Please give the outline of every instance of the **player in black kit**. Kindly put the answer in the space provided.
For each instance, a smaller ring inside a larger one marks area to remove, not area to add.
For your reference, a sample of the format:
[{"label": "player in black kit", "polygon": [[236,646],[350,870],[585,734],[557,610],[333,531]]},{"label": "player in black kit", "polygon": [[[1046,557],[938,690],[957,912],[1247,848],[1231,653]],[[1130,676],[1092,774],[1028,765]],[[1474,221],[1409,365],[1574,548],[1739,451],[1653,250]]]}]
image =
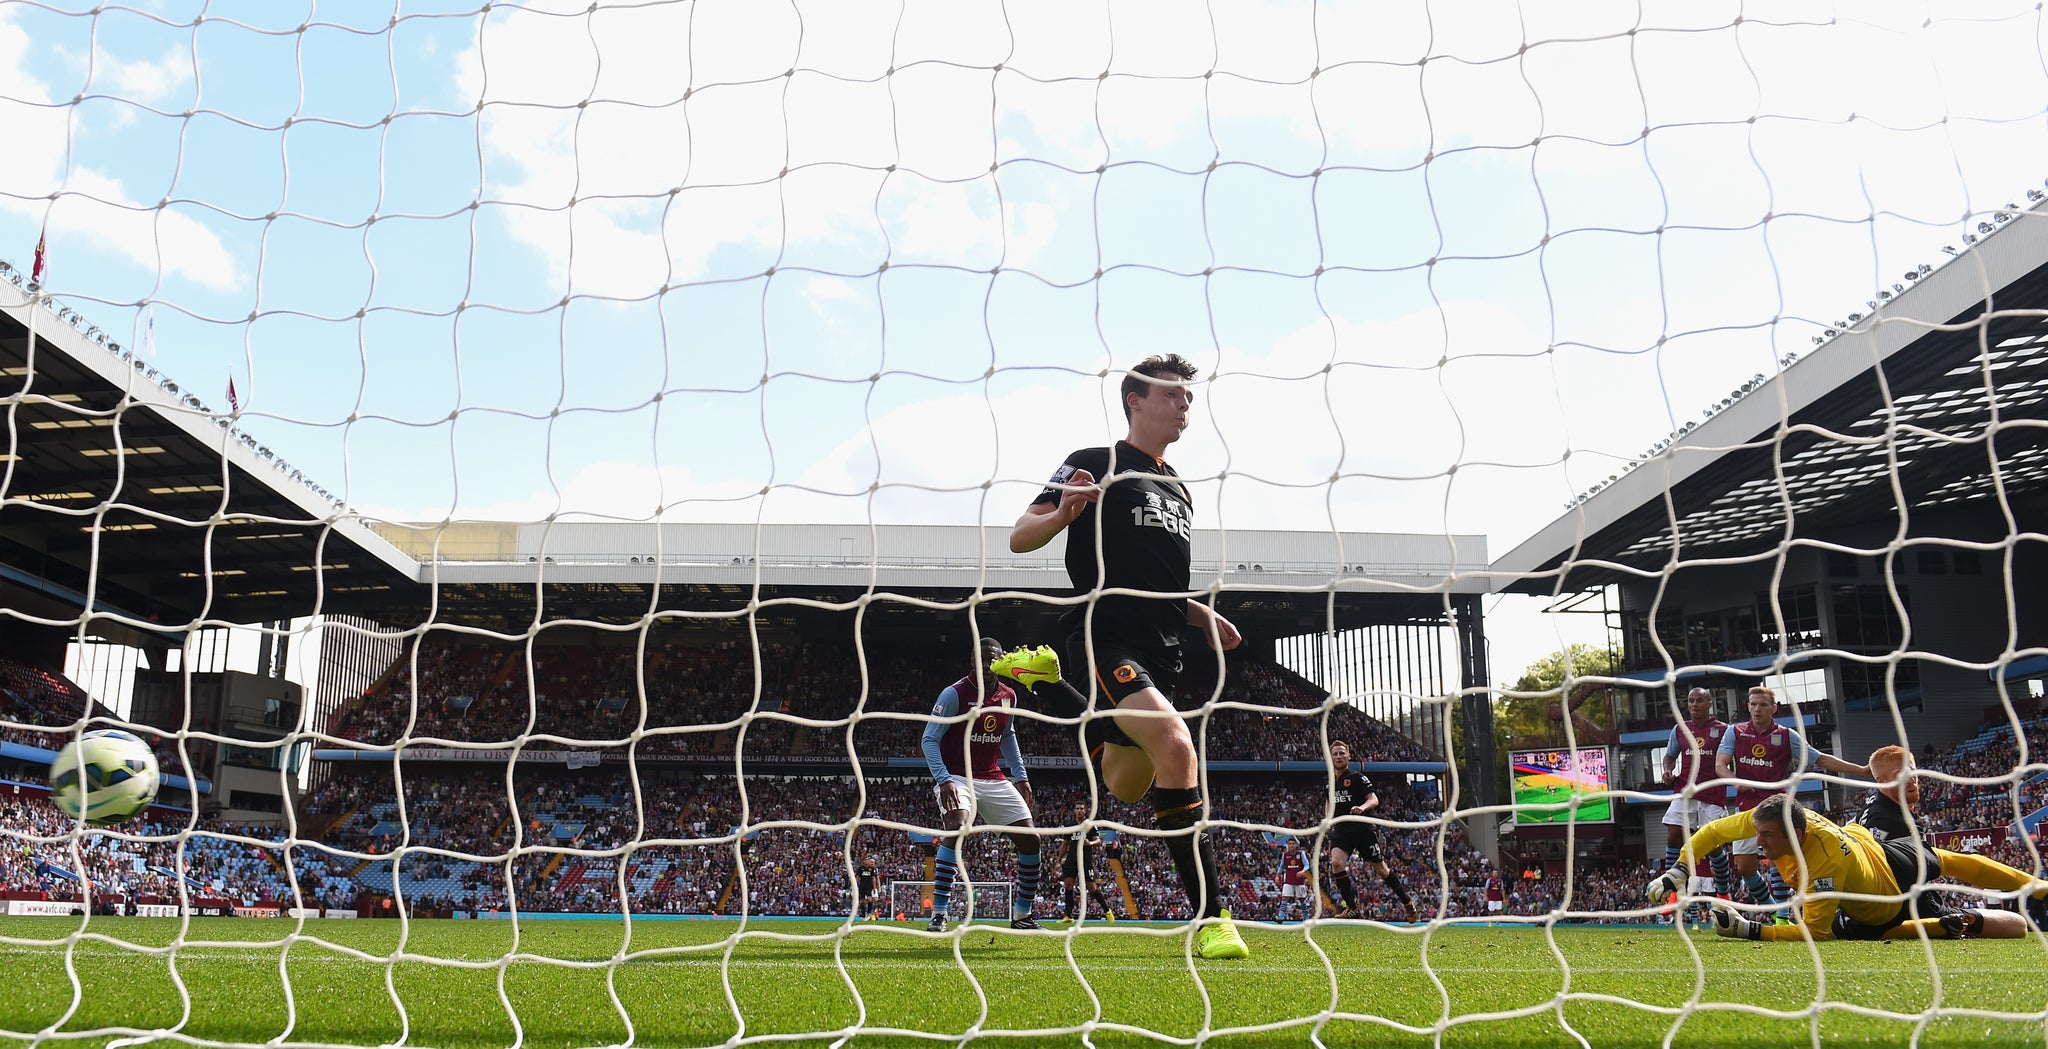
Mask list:
[{"label": "player in black kit", "polygon": [[1089,897],[1108,922],[1115,922],[1115,917],[1103,889],[1104,882],[1089,873],[1090,861],[1104,844],[1096,827],[1088,824],[1088,805],[1078,802],[1072,806],[1075,829],[1067,838],[1058,876],[1062,887],[1062,920],[1085,920],[1086,911],[1080,906],[1079,887],[1085,880]]},{"label": "player in black kit", "polygon": [[1234,648],[1240,640],[1236,627],[1209,607],[1188,598],[1193,507],[1188,492],[1162,454],[1187,428],[1196,368],[1176,354],[1148,358],[1128,372],[1119,388],[1129,435],[1115,445],[1072,452],[1013,528],[1010,545],[1015,554],[1040,549],[1065,530],[1065,562],[1076,593],[1093,598],[1061,617],[1066,637],[1062,658],[1070,676],[1090,676],[1092,700],[1114,708],[1115,717],[1086,717],[1082,743],[1114,795],[1135,802],[1151,790],[1157,821],[1199,926],[1197,952],[1204,958],[1242,958],[1250,953],[1223,907],[1217,864],[1208,835],[1193,830],[1203,811],[1198,763],[1191,735],[1168,698],[1181,670],[1181,634],[1192,625],[1219,652]]},{"label": "player in black kit", "polygon": [[855,903],[855,919],[877,920],[882,909],[879,897],[879,861],[875,854],[869,853],[855,869],[856,898]]},{"label": "player in black kit", "polygon": [[1900,746],[1881,747],[1871,755],[1868,766],[1879,791],[1856,817],[1855,822],[1864,826],[1879,843],[1894,839],[1909,839],[1914,836],[1905,814],[1918,804],[1921,789],[1914,775],[1916,764],[1910,753]]},{"label": "player in black kit", "polygon": [[1332,817],[1336,819],[1327,837],[1332,876],[1331,881],[1339,907],[1338,917],[1348,917],[1358,911],[1358,895],[1350,871],[1351,859],[1357,856],[1369,864],[1404,907],[1408,921],[1418,921],[1419,914],[1412,898],[1399,874],[1392,871],[1385,858],[1376,827],[1369,822],[1341,817],[1365,815],[1378,807],[1379,797],[1374,784],[1364,773],[1351,771],[1352,754],[1344,740],[1333,740],[1330,745],[1330,769],[1332,773]]}]

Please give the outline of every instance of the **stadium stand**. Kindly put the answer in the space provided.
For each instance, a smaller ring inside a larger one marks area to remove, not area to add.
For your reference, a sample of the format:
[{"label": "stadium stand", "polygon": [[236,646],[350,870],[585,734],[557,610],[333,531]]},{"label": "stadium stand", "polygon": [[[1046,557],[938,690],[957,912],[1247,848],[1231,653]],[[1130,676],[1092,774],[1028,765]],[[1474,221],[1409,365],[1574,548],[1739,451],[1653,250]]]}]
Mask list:
[{"label": "stadium stand", "polygon": [[[707,755],[729,754],[740,739],[738,720],[750,710],[764,715],[745,724],[743,758],[797,754],[847,756],[843,729],[815,730],[779,715],[823,720],[845,717],[858,708],[867,714],[854,728],[854,746],[863,759],[916,756],[922,721],[886,715],[924,715],[938,693],[960,675],[901,653],[870,653],[865,697],[856,654],[823,644],[766,642],[757,693],[754,661],[732,645],[651,645],[644,672],[648,737],[640,744],[648,754]],[[503,744],[530,732],[596,740],[625,740],[639,722],[639,694],[630,645],[535,644],[531,693],[526,678],[523,644],[427,641],[419,649],[416,689],[410,661],[402,661],[331,730],[339,738],[390,747],[411,724],[410,738]],[[1323,749],[1323,709],[1327,693],[1275,663],[1232,657],[1218,694],[1212,664],[1195,659],[1175,698],[1185,708],[1195,708],[1213,697],[1266,709],[1221,708],[1210,716],[1206,729],[1207,756],[1213,760],[1319,760]],[[1390,761],[1439,761],[1441,756],[1346,704],[1329,708],[1328,738],[1345,738],[1359,754]],[[1019,725],[1027,753],[1072,753],[1071,728],[1026,717]]]},{"label": "stadium stand", "polygon": [[[514,766],[509,784],[504,764],[417,762],[352,765],[298,800],[299,843],[286,852],[281,828],[235,825],[163,807],[117,834],[82,835],[49,804],[33,762],[12,762],[12,794],[0,803],[0,891],[72,900],[88,882],[97,895],[146,899],[207,896],[249,904],[344,907],[398,890],[414,913],[527,911],[836,916],[850,912],[849,864],[873,853],[886,879],[927,879],[934,806],[923,774],[770,776],[673,767],[643,768],[637,788],[623,767]],[[733,644],[652,646],[642,672],[617,648],[584,643],[534,646],[530,701],[525,646],[467,640],[419,646],[416,693],[407,659],[332,726],[336,735],[376,747],[424,737],[488,744],[538,732],[624,740],[638,721],[640,683],[649,701],[644,754],[731,755],[742,741],[732,723],[750,708],[767,715],[748,724],[742,755],[835,754],[846,746],[843,731],[816,732],[777,716],[844,717],[859,697],[858,664],[813,645],[777,646],[757,695],[753,661]],[[1325,693],[1272,663],[1232,658],[1221,687],[1194,668],[1179,699],[1194,704],[1216,695],[1262,709],[1216,709],[1202,734],[1210,758],[1315,761],[1325,738],[1346,738],[1376,760],[1426,760],[1427,750],[1346,705],[1323,712]],[[1919,814],[1926,834],[2024,827],[1978,849],[2027,870],[2038,870],[2031,835],[2048,800],[2048,766],[2020,759],[2048,747],[2048,717],[1988,725],[1955,747],[1921,755],[1922,770],[1958,778],[1923,777]],[[1325,818],[1326,790],[1320,773],[1215,774],[1212,805],[1223,884],[1239,917],[1273,920],[1277,836],[1231,823],[1313,830]],[[1433,917],[1483,917],[1490,864],[1467,843],[1460,824],[1440,822],[1434,782],[1383,777],[1381,817],[1388,858]],[[1648,867],[1627,864],[1563,869],[1505,858],[1506,915],[1565,920],[1654,921],[1636,905]],[[1118,883],[1106,886],[1118,916],[1170,920],[1186,907],[1163,849],[1150,835],[1115,830],[1150,825],[1142,808],[1107,799],[1095,813],[1107,834]],[[7,740],[52,749],[79,716],[115,720],[59,674],[0,656],[0,708]],[[867,713],[917,715],[952,677],[899,653],[871,652]],[[853,734],[863,759],[916,754],[917,718],[876,716],[859,721]],[[1063,815],[1091,796],[1085,779],[1069,770],[1035,774],[1039,813]],[[978,880],[1007,878],[1015,867],[1002,835],[973,833],[963,851],[964,867]],[[1066,727],[1023,719],[1027,753],[1063,753]],[[1365,880],[1366,918],[1399,920],[1392,898]],[[1049,878],[1037,912],[1052,918],[1058,901]],[[1045,861],[1057,860],[1062,834],[1046,831]],[[1852,819],[1861,799],[1833,817]]]}]

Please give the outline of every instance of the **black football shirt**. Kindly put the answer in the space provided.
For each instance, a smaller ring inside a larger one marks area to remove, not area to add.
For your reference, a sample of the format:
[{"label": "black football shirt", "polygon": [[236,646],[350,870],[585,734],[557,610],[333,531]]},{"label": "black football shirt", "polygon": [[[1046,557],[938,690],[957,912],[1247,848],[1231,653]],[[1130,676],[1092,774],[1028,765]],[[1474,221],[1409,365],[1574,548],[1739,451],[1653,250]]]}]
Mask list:
[{"label": "black football shirt", "polygon": [[[1087,470],[1105,490],[1098,502],[1090,503],[1066,529],[1065,563],[1076,593],[1121,588],[1171,596],[1106,595],[1097,600],[1094,629],[1145,644],[1178,644],[1185,624],[1191,555],[1192,502],[1173,467],[1122,440],[1112,448],[1087,448],[1071,453],[1052,477],[1052,484],[1066,484],[1077,470]],[[1063,492],[1049,486],[1034,499],[1034,504],[1058,504]]]}]

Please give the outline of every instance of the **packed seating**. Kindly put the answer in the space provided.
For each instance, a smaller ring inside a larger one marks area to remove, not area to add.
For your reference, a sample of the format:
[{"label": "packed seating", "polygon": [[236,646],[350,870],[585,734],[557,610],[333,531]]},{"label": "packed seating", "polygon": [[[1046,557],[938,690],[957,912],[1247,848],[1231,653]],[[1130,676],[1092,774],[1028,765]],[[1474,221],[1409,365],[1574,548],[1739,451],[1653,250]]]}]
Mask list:
[{"label": "packed seating", "polygon": [[[90,697],[85,691],[57,672],[5,655],[0,655],[0,721],[19,723],[13,726],[0,725],[0,740],[51,751],[62,748],[76,732],[100,728],[123,727],[126,723],[111,709]],[[175,740],[149,736],[161,769],[170,774],[182,774],[184,767]],[[211,744],[194,743],[195,748]]]},{"label": "packed seating", "polygon": [[[741,761],[790,755],[848,756],[848,723],[854,749],[864,761],[916,756],[926,714],[938,693],[968,671],[896,651],[870,650],[864,678],[860,655],[848,648],[812,642],[763,639],[758,659],[751,647],[728,641],[716,644],[650,643],[643,662],[632,638],[607,638],[602,642],[552,642],[543,635],[531,644],[437,633],[396,664],[384,681],[351,704],[331,731],[340,738],[383,748],[401,740],[507,744],[525,738],[530,746],[557,746],[554,736],[596,749],[618,749],[639,730],[638,752],[645,755],[739,756]],[[1347,704],[1330,704],[1327,693],[1277,664],[1232,655],[1218,691],[1212,660],[1193,659],[1174,701],[1191,712],[1213,699],[1257,708],[1218,707],[1196,725],[1208,759],[1318,761],[1326,739],[1346,738],[1356,753],[1378,760],[1442,760],[1430,750]],[[1047,721],[1028,695],[1021,698],[1020,737],[1029,753],[1073,753],[1074,726]],[[805,721],[842,722],[818,727]]]}]

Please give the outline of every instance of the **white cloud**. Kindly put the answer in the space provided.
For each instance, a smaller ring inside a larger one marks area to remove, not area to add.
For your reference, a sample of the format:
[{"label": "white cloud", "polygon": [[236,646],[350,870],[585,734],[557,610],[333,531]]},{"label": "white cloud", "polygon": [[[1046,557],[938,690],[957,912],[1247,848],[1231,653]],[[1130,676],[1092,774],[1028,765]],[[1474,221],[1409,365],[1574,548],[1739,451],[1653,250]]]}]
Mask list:
[{"label": "white cloud", "polygon": [[[79,245],[109,250],[146,271],[185,278],[212,289],[231,290],[242,284],[238,261],[219,236],[190,213],[135,199],[115,173],[70,161],[71,130],[65,109],[53,106],[50,88],[28,71],[33,44],[8,13],[0,12],[0,125],[7,128],[7,158],[0,166],[0,210],[19,216],[37,228],[47,225],[52,283],[59,289],[82,281]],[[103,54],[99,61],[112,86],[158,99],[176,91],[180,61],[189,77],[189,62],[172,53],[157,63],[120,63]]]},{"label": "white cloud", "polygon": [[103,48],[95,50],[93,60],[94,78],[93,91],[104,91],[129,100],[159,108],[181,108],[190,102],[194,86],[193,59],[190,49],[174,47],[166,50],[157,60],[123,60]]},{"label": "white cloud", "polygon": [[[1174,457],[1210,494],[1205,519],[1225,526],[1488,532],[1501,548],[1550,521],[1557,505],[1804,337],[1796,317],[1834,320],[1970,213],[2020,198],[2048,166],[2039,16],[2019,2],[1774,6],[1766,23],[1732,0],[1461,5],[1069,0],[635,4],[589,9],[585,0],[492,6],[475,42],[439,67],[478,111],[489,232],[507,229],[528,256],[478,259],[481,288],[545,279],[567,290],[635,298],[690,281],[689,343],[750,345],[756,327],[775,331],[774,361],[818,375],[862,374],[885,326],[888,365],[946,374],[993,342],[1004,367],[1040,368],[864,416],[869,386],[822,384],[790,397],[770,495],[696,454],[661,469],[561,441],[561,489],[458,510],[527,520],[565,509],[626,517],[921,520],[1006,519],[1067,450],[1119,435],[1108,382],[1051,371],[1154,349],[1212,346],[1199,424]],[[0,121],[10,128],[0,207],[39,221],[49,192],[56,263],[69,280],[66,239],[89,239],[143,266],[229,287],[236,257],[195,213],[134,201],[120,170],[66,164],[67,114],[31,72],[31,41],[0,16]],[[1079,309],[1047,290],[976,310],[918,289],[874,303],[883,264],[1005,270],[1071,289]],[[790,318],[690,313],[775,265],[850,276],[804,276]],[[1248,237],[1272,242],[1255,265],[1347,268],[1291,282],[1313,309],[1269,303],[1272,288],[1199,273]],[[94,56],[106,90],[174,105],[189,72],[175,49],[143,62]],[[1202,171],[1216,157],[1282,173]],[[317,260],[272,257],[280,275],[310,272]],[[842,417],[865,420],[857,432],[802,432]],[[1303,173],[1325,169],[1311,201]]]}]

